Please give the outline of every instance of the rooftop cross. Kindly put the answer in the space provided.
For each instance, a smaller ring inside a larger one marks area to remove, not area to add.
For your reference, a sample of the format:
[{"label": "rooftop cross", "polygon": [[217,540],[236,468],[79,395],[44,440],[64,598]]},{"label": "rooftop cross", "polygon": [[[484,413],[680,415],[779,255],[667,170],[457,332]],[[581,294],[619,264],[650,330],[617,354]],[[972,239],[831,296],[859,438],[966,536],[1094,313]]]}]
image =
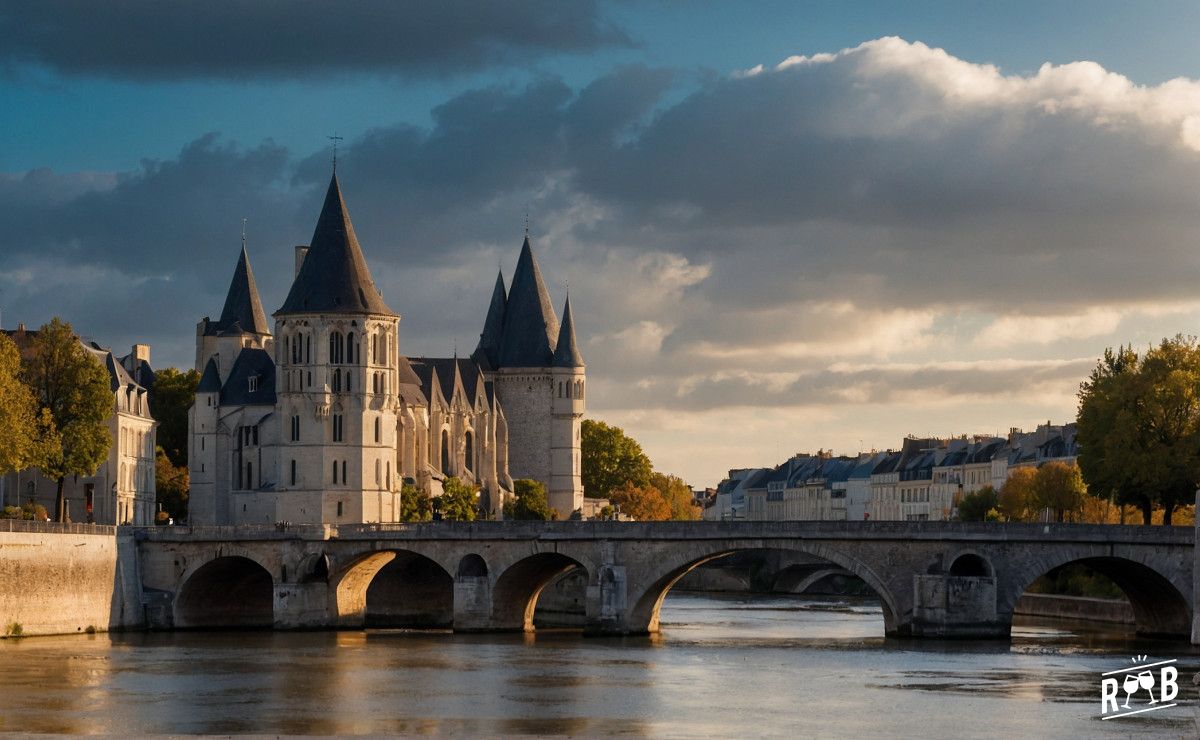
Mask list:
[{"label": "rooftop cross", "polygon": [[344,139],[335,132],[335,134],[327,137],[332,143],[332,159],[333,171],[336,172],[337,152],[338,143]]}]

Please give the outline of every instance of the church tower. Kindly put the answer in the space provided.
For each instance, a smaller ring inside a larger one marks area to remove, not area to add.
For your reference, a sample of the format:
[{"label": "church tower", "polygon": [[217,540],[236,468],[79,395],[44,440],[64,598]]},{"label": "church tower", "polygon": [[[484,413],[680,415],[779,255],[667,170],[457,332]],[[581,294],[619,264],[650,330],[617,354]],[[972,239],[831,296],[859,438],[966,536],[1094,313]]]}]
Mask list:
[{"label": "church tower", "polygon": [[398,333],[399,316],[387,306],[372,279],[351,222],[336,174],[332,176],[313,236],[284,304],[276,313],[277,414],[282,425],[276,489],[277,520],[304,523],[390,522],[398,519],[400,482],[396,464]]},{"label": "church tower", "polygon": [[[556,315],[528,237],[524,241],[512,281],[506,295],[502,275],[497,278],[480,342],[473,357],[493,383],[508,422],[508,452],[510,477],[536,479],[546,486],[550,504],[564,519],[583,506],[583,491],[579,471],[580,445],[579,427],[585,408],[583,396],[584,367],[576,343],[573,323],[568,304],[561,327]],[[566,396],[568,385],[573,390],[578,383],[580,397]]]}]

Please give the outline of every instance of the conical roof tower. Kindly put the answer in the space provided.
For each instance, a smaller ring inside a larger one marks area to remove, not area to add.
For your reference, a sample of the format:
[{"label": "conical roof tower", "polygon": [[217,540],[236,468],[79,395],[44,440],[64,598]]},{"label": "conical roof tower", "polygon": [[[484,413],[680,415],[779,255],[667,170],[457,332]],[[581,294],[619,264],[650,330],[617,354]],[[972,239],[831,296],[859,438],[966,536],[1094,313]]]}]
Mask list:
[{"label": "conical roof tower", "polygon": [[559,325],[537,262],[533,255],[528,235],[526,235],[508,295],[499,351],[498,367],[548,367],[552,363]]},{"label": "conical roof tower", "polygon": [[554,355],[553,366],[567,368],[584,368],[584,362],[577,345],[569,295],[565,303],[563,317]]},{"label": "conical roof tower", "polygon": [[497,277],[479,344],[471,358],[488,369],[494,369],[498,367],[499,351],[505,320],[507,301],[507,295],[502,272],[498,272]]},{"label": "conical roof tower", "polygon": [[371,276],[348,214],[335,172],[329,185],[323,207],[304,261],[278,314],[301,313],[366,313],[390,316],[397,316],[385,303]]},{"label": "conical roof tower", "polygon": [[211,335],[229,333],[251,333],[264,335],[271,334],[260,299],[246,249],[244,243],[239,258],[227,295],[220,318],[216,323],[210,323],[206,333]]}]

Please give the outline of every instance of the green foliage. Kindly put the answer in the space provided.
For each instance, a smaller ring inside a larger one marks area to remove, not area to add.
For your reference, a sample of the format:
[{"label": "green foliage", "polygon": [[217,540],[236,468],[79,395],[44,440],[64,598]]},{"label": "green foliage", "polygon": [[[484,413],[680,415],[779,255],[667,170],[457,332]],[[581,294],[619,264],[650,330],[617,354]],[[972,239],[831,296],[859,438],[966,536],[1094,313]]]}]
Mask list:
[{"label": "green foliage", "polygon": [[400,522],[419,522],[430,521],[432,517],[432,501],[427,491],[421,490],[410,484],[403,484],[401,492],[401,503]]},{"label": "green foliage", "polygon": [[581,474],[585,495],[595,498],[609,498],[613,492],[627,482],[636,487],[649,486],[652,469],[650,460],[636,441],[626,435],[621,428],[592,420],[583,420],[581,431]]},{"label": "green foliage", "polygon": [[995,508],[991,508],[986,513],[984,517],[984,521],[989,522],[1000,522],[1004,521],[1003,516],[999,510]]},{"label": "green foliage", "polygon": [[45,460],[38,466],[49,477],[58,481],[56,521],[65,520],[64,479],[68,476],[91,476],[107,458],[111,441],[110,432],[105,422],[113,412],[113,398],[108,371],[79,342],[70,325],[56,317],[39,329],[33,340],[33,351],[24,363],[23,372],[26,381],[54,423],[43,431],[54,436],[44,442]]},{"label": "green foliage", "polygon": [[998,495],[992,486],[985,486],[976,491],[965,495],[957,507],[957,517],[959,521],[970,522],[978,522],[987,521],[987,516],[990,511],[998,508]]},{"label": "green foliage", "polygon": [[519,479],[514,482],[515,500],[505,504],[504,515],[506,519],[519,520],[534,520],[543,521],[550,520],[552,515],[548,502],[545,486],[539,481],[528,479]]},{"label": "green foliage", "polygon": [[443,484],[443,494],[435,501],[435,506],[441,513],[443,519],[450,521],[475,521],[478,511],[478,500],[477,489],[465,483],[456,477],[448,477]]},{"label": "green foliage", "polygon": [[175,368],[166,368],[156,373],[150,399],[151,414],[158,423],[156,438],[171,463],[176,466],[186,467],[188,463],[188,412],[194,401],[200,375],[194,368],[182,372]]},{"label": "green foliage", "polygon": [[1113,599],[1127,598],[1124,593],[1112,580],[1082,564],[1075,563],[1059,567],[1036,580],[1026,591],[1032,593]]},{"label": "green foliage", "polygon": [[657,489],[664,500],[670,512],[669,520],[689,521],[700,520],[702,513],[701,508],[695,505],[693,493],[691,487],[677,476],[661,473],[656,471],[651,474],[650,485]]},{"label": "green foliage", "polygon": [[157,447],[155,460],[156,494],[157,503],[161,504],[164,513],[178,521],[185,521],[187,517],[190,485],[189,472],[186,466],[173,464],[162,447]]},{"label": "green foliage", "polygon": [[1087,490],[1078,466],[1057,461],[1052,461],[1039,468],[1033,481],[1033,503],[1036,510],[1049,509],[1054,510],[1056,522],[1063,522],[1067,512],[1075,512],[1080,509]]},{"label": "green foliage", "polygon": [[48,513],[44,506],[33,502],[28,502],[20,506],[6,506],[0,513],[0,519],[32,520],[33,521],[44,521],[48,520]]},{"label": "green foliage", "polygon": [[1078,439],[1080,446],[1079,465],[1090,492],[1120,505],[1133,504],[1142,510],[1144,524],[1150,524],[1156,505],[1164,509],[1164,524],[1170,524],[1174,509],[1191,502],[1200,480],[1200,350],[1194,337],[1179,336],[1164,340],[1140,357],[1130,349],[1107,350],[1079,391]]},{"label": "green foliage", "polygon": [[39,445],[39,422],[40,412],[36,398],[31,389],[21,379],[21,358],[17,345],[4,334],[0,334],[0,475],[42,464],[43,451]]},{"label": "green foliage", "polygon": [[23,634],[23,627],[21,623],[17,622],[10,622],[5,629],[5,636],[10,637],[21,637]]}]

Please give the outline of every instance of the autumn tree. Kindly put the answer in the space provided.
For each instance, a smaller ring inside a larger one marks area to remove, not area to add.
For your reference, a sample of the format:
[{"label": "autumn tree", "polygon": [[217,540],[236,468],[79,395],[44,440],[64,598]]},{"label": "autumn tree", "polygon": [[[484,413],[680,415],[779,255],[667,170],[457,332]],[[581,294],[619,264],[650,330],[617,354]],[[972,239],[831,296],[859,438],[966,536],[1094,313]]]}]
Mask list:
[{"label": "autumn tree", "polygon": [[0,475],[44,464],[44,446],[38,443],[46,437],[43,427],[49,423],[49,416],[41,414],[35,394],[21,379],[21,358],[17,345],[4,334],[0,334]]},{"label": "autumn tree", "polygon": [[671,507],[657,488],[648,484],[640,486],[627,482],[612,492],[610,498],[613,505],[619,508],[620,513],[638,521],[663,521],[671,519]]},{"label": "autumn tree", "polygon": [[1010,471],[1007,479],[1002,486],[999,492],[999,502],[998,507],[1008,520],[1016,522],[1031,521],[1036,518],[1038,507],[1034,500],[1034,481],[1037,476],[1037,469],[1030,467],[1017,467]]},{"label": "autumn tree", "polygon": [[702,513],[700,508],[694,503],[694,497],[691,487],[679,477],[655,471],[651,474],[650,485],[657,489],[670,510],[670,520],[690,521],[699,520]]},{"label": "autumn tree", "polygon": [[32,341],[32,350],[23,367],[25,382],[31,387],[41,406],[53,421],[54,439],[47,447],[46,457],[39,469],[57,482],[56,521],[66,521],[64,485],[66,476],[91,476],[107,458],[111,437],[106,421],[113,412],[113,398],[108,371],[79,342],[69,324],[56,317],[40,328]]},{"label": "autumn tree", "polygon": [[156,493],[157,501],[168,516],[178,521],[186,520],[188,513],[188,499],[190,487],[188,467],[173,464],[161,446],[157,446],[155,460]]},{"label": "autumn tree", "polygon": [[1109,499],[1118,505],[1133,504],[1142,510],[1144,524],[1151,524],[1154,506],[1162,507],[1164,524],[1170,524],[1174,509],[1191,502],[1200,479],[1200,350],[1194,337],[1177,336],[1163,341],[1140,357],[1130,349],[1107,350],[1080,389],[1078,425],[1079,465],[1090,492]]},{"label": "autumn tree", "polygon": [[1049,509],[1053,511],[1057,522],[1063,522],[1067,511],[1075,512],[1080,508],[1087,490],[1078,466],[1058,461],[1053,461],[1039,467],[1033,480],[1032,501],[1036,510]]},{"label": "autumn tree", "polygon": [[652,470],[651,462],[637,442],[626,435],[621,428],[592,420],[583,420],[581,432],[581,471],[583,487],[586,495],[593,498],[607,498],[617,489],[628,482],[635,487],[648,486]]},{"label": "autumn tree", "polygon": [[536,520],[544,521],[552,519],[552,511],[549,506],[545,486],[539,481],[528,479],[519,479],[514,482],[515,499],[505,505],[504,513],[505,519],[520,520]]},{"label": "autumn tree", "polygon": [[435,501],[435,509],[441,512],[443,519],[451,521],[475,521],[478,510],[478,502],[477,489],[455,477],[448,477],[443,484],[443,494]]},{"label": "autumn tree", "polygon": [[188,412],[194,401],[200,375],[194,368],[184,371],[173,368],[166,368],[155,373],[154,382],[150,395],[150,406],[151,414],[157,423],[156,439],[173,465],[186,467],[188,463]]},{"label": "autumn tree", "polygon": [[403,522],[417,522],[430,521],[432,517],[432,501],[429,493],[410,484],[403,484],[401,491],[401,506],[399,520]]}]

